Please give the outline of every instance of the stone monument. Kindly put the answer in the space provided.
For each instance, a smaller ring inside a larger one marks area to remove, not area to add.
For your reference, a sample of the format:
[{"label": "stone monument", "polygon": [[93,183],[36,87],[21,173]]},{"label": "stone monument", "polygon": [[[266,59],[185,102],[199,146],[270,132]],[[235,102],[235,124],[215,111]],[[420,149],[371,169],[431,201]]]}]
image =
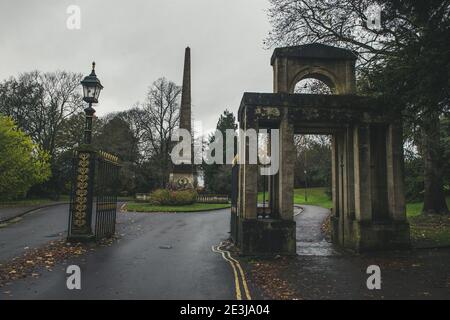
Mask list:
[{"label": "stone monument", "polygon": [[[193,139],[193,136],[191,122],[191,66],[190,49],[188,46],[185,50],[185,54],[183,78],[181,103],[180,112],[180,123],[179,128],[184,129],[190,132]],[[170,187],[173,189],[192,189],[195,185],[195,177],[193,163],[193,146],[191,142],[191,158],[189,163],[178,164],[174,164],[169,179]]]}]

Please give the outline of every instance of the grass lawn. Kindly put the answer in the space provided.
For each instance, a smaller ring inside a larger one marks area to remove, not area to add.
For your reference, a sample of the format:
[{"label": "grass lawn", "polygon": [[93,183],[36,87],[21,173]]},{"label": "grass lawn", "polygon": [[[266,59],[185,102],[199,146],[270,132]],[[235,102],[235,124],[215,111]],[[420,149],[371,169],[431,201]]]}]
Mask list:
[{"label": "grass lawn", "polygon": [[[407,214],[408,218],[415,217],[420,215],[423,207],[423,202],[417,202],[415,203],[408,203],[407,206]],[[450,197],[447,197],[447,204],[450,208]]]},{"label": "grass lawn", "polygon": [[[445,216],[435,215],[429,215],[425,216],[421,215],[421,212],[423,205],[422,201],[417,203],[411,203],[407,204],[407,215],[411,230],[411,238],[415,246],[450,246],[450,215]],[[447,197],[447,203],[450,207],[450,197]]]},{"label": "grass lawn", "polygon": [[[307,188],[307,199],[309,200],[305,203],[305,188],[294,189],[294,204],[300,204],[313,205],[328,208],[332,208],[332,201],[330,197],[325,193],[325,188],[321,187],[317,188]],[[260,192],[258,196],[258,201],[263,202],[263,194]]]},{"label": "grass lawn", "polygon": [[126,206],[126,211],[137,212],[192,212],[207,211],[216,209],[229,208],[231,204],[216,204],[196,203],[191,205],[173,206],[162,206],[152,205],[148,203],[128,202]]},{"label": "grass lawn", "polygon": [[294,204],[300,204],[313,205],[331,209],[333,205],[332,204],[332,199],[326,193],[326,188],[309,188],[306,190],[307,194],[307,201],[305,201],[305,188],[294,189]]}]

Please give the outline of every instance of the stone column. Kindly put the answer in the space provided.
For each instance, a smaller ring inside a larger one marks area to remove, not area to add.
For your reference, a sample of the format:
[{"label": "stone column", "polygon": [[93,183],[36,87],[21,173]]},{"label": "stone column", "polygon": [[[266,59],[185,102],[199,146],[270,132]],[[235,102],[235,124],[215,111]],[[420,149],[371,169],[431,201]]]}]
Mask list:
[{"label": "stone column", "polygon": [[279,162],[280,166],[279,171],[279,212],[281,220],[293,220],[293,200],[294,178],[295,149],[294,142],[294,138],[293,125],[290,124],[288,117],[288,108],[284,108],[283,113],[283,119],[281,119],[279,136],[280,142],[280,155]]},{"label": "stone column", "polygon": [[[244,156],[241,163],[241,180],[240,182],[242,191],[241,196],[241,208],[242,218],[247,219],[257,219],[257,188],[258,166],[257,164],[250,164],[249,145],[249,141],[245,136],[241,138],[246,140],[240,142],[240,155]],[[248,109],[244,111],[243,129],[245,131],[251,128],[257,130],[257,127],[253,120],[248,117],[247,113]]]},{"label": "stone column", "polygon": [[[273,190],[274,192],[273,184],[274,176],[270,175],[267,178],[267,191],[269,208],[271,217],[273,218],[274,217],[273,196]],[[271,152],[272,141],[271,136],[271,129],[269,129],[268,132],[268,142],[267,144],[268,154],[271,158],[272,155]]]},{"label": "stone column", "polygon": [[93,190],[94,188],[95,166],[96,156],[95,152],[89,149],[79,149],[76,154],[74,165],[75,170],[72,185],[72,190],[70,206],[70,215],[68,235],[68,241],[89,241],[93,237],[92,228]]},{"label": "stone column", "polygon": [[400,125],[395,124],[391,124],[388,126],[387,139],[387,174],[388,196],[388,205],[390,218],[396,221],[406,221],[406,208],[404,190],[404,171],[403,152],[402,129]]},{"label": "stone column", "polygon": [[332,198],[333,204],[331,222],[331,240],[336,244],[342,244],[342,230],[340,222],[340,217],[342,214],[340,210],[340,197],[341,199],[339,183],[340,179],[339,160],[340,147],[339,142],[338,132],[334,132],[332,136],[332,149],[331,154],[332,176]]},{"label": "stone column", "polygon": [[332,174],[332,196],[333,206],[332,210],[333,214],[335,217],[339,217],[340,214],[339,209],[339,180],[338,173],[339,175],[338,154],[338,144],[337,133],[334,133],[332,137],[332,152],[331,156]]},{"label": "stone column", "polygon": [[273,67],[273,82],[274,80],[273,87],[274,93],[281,93],[279,92],[288,93],[289,91],[289,81],[292,79],[289,79],[288,66],[288,60],[285,58],[276,58]]},{"label": "stone column", "polygon": [[354,157],[353,132],[353,128],[350,127],[345,129],[344,146],[344,168],[343,172],[344,176],[344,219],[353,219],[355,210],[355,190],[354,181],[355,183],[354,174]]},{"label": "stone column", "polygon": [[355,210],[356,220],[361,221],[372,221],[371,176],[370,145],[370,127],[366,124],[361,124],[363,125],[356,126],[354,130],[354,166],[355,170],[354,174],[355,184]]}]

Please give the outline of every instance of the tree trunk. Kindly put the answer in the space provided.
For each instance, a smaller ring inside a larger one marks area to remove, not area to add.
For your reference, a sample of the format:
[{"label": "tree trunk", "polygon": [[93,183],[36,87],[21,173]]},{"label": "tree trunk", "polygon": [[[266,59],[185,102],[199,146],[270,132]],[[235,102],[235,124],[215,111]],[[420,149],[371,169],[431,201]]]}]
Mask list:
[{"label": "tree trunk", "polygon": [[424,197],[424,205],[422,210],[422,214],[439,214],[443,215],[449,213],[443,188],[443,174],[442,170],[443,166],[442,160],[442,151],[440,137],[440,122],[438,114],[433,114],[424,124],[422,129],[423,137],[423,143],[424,175],[424,186],[425,190]]}]

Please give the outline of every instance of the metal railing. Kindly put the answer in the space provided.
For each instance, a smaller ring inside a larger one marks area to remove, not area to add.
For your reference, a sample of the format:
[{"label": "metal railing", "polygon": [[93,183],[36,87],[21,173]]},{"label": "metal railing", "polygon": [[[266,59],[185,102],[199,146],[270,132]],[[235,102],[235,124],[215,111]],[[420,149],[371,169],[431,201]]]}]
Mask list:
[{"label": "metal railing", "polygon": [[117,200],[119,181],[119,172],[120,166],[116,157],[104,152],[98,152],[97,161],[95,191],[95,197],[96,201],[95,208],[95,237],[99,239],[112,237],[115,233],[116,220]]},{"label": "metal railing", "polygon": [[228,195],[224,194],[201,193],[200,193],[197,196],[197,202],[202,203],[209,203],[222,204],[228,203],[230,202],[230,198]]}]

